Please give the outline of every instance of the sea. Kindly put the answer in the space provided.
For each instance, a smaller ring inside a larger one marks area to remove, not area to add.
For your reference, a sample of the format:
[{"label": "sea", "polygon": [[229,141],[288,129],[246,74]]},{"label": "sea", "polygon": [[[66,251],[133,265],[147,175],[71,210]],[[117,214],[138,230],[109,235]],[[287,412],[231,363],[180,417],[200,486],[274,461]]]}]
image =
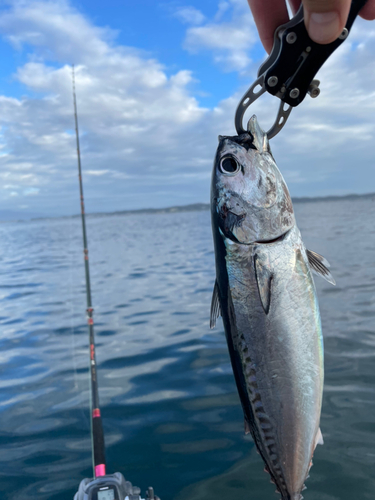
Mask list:
[{"label": "sea", "polygon": [[[89,216],[87,222],[100,396],[106,446],[107,472],[122,472],[127,480],[141,488],[143,498],[149,485],[162,500],[278,500],[250,436],[244,436],[243,419],[220,317],[214,330],[209,329],[210,304],[215,275],[209,210],[191,212],[126,214]],[[88,366],[89,357],[81,226],[79,217],[0,223],[0,500],[72,500],[81,480],[92,475]],[[325,347],[325,380],[321,427],[325,444],[317,448],[304,495],[305,500],[373,500],[375,496],[375,198],[360,198],[353,200],[318,201],[295,204],[296,216],[306,247],[325,256],[338,285],[334,287],[319,277],[315,278],[320,303]]]}]

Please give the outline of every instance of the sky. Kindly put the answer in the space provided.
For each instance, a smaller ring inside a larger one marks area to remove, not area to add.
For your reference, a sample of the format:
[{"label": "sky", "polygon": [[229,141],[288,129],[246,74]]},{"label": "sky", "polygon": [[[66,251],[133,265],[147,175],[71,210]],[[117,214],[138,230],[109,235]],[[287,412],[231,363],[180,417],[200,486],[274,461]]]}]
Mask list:
[{"label": "sky", "polygon": [[[71,215],[79,212],[78,183],[71,80],[71,64],[75,66],[86,212],[104,212],[209,202],[210,178],[218,135],[235,135],[234,114],[240,98],[256,78],[257,69],[266,56],[261,44],[246,0],[157,1],[153,0],[80,0],[0,0],[0,218]],[[375,192],[375,23],[357,19],[349,37],[319,71],[321,94],[317,99],[308,98],[291,113],[285,128],[271,142],[273,154],[293,196],[318,196]],[[248,118],[255,112],[261,126],[267,130],[275,120],[279,100],[270,96],[263,96],[251,108]]]}]

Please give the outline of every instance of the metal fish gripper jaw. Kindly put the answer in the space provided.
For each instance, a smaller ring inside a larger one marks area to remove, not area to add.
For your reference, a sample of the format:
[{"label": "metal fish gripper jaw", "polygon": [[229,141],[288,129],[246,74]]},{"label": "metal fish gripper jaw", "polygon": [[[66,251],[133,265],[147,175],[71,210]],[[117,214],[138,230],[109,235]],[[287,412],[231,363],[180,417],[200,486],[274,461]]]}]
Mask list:
[{"label": "metal fish gripper jaw", "polygon": [[280,99],[279,109],[274,123],[267,133],[269,140],[277,135],[284,126],[293,108],[299,105],[308,94],[313,98],[317,98],[320,92],[319,86],[320,82],[314,78],[319,69],[329,57],[347,38],[355,19],[367,0],[352,0],[348,19],[344,29],[338,38],[329,44],[322,45],[315,42],[310,38],[305,27],[303,5],[289,22],[278,27],[275,31],[273,48],[269,56],[259,69],[256,81],[251,86],[240,101],[235,114],[235,125],[238,135],[246,132],[243,126],[243,120],[245,113],[249,107],[253,103],[267,91]]}]

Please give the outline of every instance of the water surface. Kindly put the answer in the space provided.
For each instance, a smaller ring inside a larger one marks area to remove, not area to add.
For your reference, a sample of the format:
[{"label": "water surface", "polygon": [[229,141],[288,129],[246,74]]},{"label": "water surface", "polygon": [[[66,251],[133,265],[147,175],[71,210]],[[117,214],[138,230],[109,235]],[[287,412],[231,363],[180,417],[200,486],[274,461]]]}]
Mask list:
[{"label": "water surface", "polygon": [[[88,229],[101,404],[106,440],[108,472],[121,471],[125,477],[143,489],[152,484],[162,500],[201,500],[234,499],[267,500],[277,497],[249,436],[244,437],[242,413],[233,378],[221,321],[212,332],[209,328],[209,310],[214,279],[214,259],[209,212],[105,216],[88,218]],[[81,479],[92,475],[87,368],[88,364],[88,335],[85,320],[85,289],[80,220],[76,218],[0,224],[0,499],[5,500],[71,500]],[[336,288],[316,277],[325,341],[325,386],[321,427],[326,444],[318,447],[304,496],[306,500],[332,500],[375,499],[375,202],[370,199],[296,204],[296,215],[306,246],[324,255],[331,262]]]}]

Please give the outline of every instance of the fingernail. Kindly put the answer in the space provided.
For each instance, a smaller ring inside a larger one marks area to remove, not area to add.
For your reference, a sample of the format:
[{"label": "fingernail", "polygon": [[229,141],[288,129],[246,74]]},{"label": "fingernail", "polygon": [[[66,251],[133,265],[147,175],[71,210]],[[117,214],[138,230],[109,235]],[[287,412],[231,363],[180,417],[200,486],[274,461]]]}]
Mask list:
[{"label": "fingernail", "polygon": [[318,13],[314,12],[309,14],[308,18],[307,27],[310,37],[314,41],[321,44],[333,42],[339,35],[340,33],[340,20],[339,16],[337,12],[326,12]]}]

